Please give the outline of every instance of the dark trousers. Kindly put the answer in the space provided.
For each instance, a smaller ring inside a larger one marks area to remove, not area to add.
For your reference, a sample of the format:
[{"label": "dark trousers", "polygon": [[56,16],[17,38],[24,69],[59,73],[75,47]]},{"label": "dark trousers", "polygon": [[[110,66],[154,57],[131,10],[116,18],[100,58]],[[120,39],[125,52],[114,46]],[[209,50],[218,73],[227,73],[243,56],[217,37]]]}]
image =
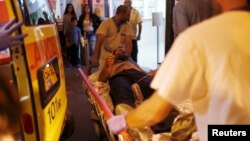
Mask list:
[{"label": "dark trousers", "polygon": [[131,56],[134,61],[137,62],[138,48],[137,40],[132,40],[132,51]]},{"label": "dark trousers", "polygon": [[[147,75],[147,74],[137,71],[138,70],[128,69],[130,70],[125,70],[117,74],[109,79],[110,89],[110,95],[114,106],[119,105],[117,104],[123,103],[127,104],[135,108],[135,98],[131,87],[133,83],[138,83],[141,89],[144,99],[148,98],[153,94],[154,90],[150,88],[150,84],[153,78],[152,79],[152,76],[143,77]],[[164,120],[157,124],[151,127],[151,128],[154,132],[155,133],[160,133],[168,131],[168,133],[171,129],[172,124],[175,118],[179,113],[174,107],[169,114]]]},{"label": "dark trousers", "polygon": [[131,87],[133,83],[139,82],[138,83],[138,84],[140,87],[145,100],[146,99],[150,97],[154,90],[149,87],[151,86],[149,86],[152,80],[152,77],[150,76],[145,77],[145,78],[138,82],[140,79],[147,75],[147,74],[136,70],[130,69],[129,70],[125,70],[117,74],[109,79],[110,89],[110,95],[112,99],[114,106],[119,105],[117,104],[123,103],[127,104],[135,108],[135,98]]},{"label": "dark trousers", "polygon": [[79,64],[80,64],[79,50],[79,46],[75,44],[72,44],[70,47],[70,63],[74,66],[78,65]]}]

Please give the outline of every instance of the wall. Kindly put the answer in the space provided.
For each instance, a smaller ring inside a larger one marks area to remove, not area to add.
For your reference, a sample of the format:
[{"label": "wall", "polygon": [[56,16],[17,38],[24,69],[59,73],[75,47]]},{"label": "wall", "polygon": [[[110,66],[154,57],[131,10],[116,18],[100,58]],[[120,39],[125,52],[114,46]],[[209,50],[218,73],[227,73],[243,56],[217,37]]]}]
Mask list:
[{"label": "wall", "polygon": [[[143,20],[142,27],[141,41],[140,39],[138,42],[138,51],[139,49],[138,58],[138,63],[140,66],[152,69],[158,68],[157,67],[157,28],[156,26],[152,26],[152,20]],[[159,25],[159,62],[162,62],[164,58],[165,46],[164,44],[165,40],[165,19],[163,19],[163,23],[160,27]]]}]

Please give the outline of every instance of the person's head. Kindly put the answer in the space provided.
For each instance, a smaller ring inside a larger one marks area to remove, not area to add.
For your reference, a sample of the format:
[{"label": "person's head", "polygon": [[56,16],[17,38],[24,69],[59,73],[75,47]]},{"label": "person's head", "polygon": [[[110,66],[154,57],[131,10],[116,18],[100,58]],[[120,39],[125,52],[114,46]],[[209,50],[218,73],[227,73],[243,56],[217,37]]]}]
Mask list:
[{"label": "person's head", "polygon": [[46,23],[44,19],[40,17],[37,22],[37,24],[45,24]]},{"label": "person's head", "polygon": [[130,8],[128,6],[124,5],[121,5],[117,8],[116,15],[117,16],[119,17],[119,22],[118,20],[119,24],[123,24],[127,22],[128,20],[129,22],[130,14]]},{"label": "person's head", "polygon": [[71,25],[74,27],[78,26],[77,25],[77,18],[74,16],[72,16],[71,19]]},{"label": "person's head", "polygon": [[72,15],[76,15],[75,12],[73,5],[74,4],[68,3],[66,6],[65,10],[64,15],[70,13]]},{"label": "person's head", "polygon": [[129,54],[127,52],[125,47],[121,45],[122,46],[120,46],[113,51],[113,55],[115,56],[116,60],[120,60],[123,61],[128,60],[129,56]]},{"label": "person's head", "polygon": [[91,15],[92,14],[92,10],[90,6],[88,5],[90,4],[85,4],[83,7],[83,11],[82,11],[84,15],[89,14]]},{"label": "person's head", "polygon": [[45,18],[48,18],[48,14],[44,11],[43,10],[43,14]]},{"label": "person's head", "polygon": [[48,23],[50,22],[49,17],[47,12],[43,11],[43,14],[45,18],[45,22]]},{"label": "person's head", "polygon": [[21,106],[18,97],[18,95],[16,87],[5,78],[6,77],[0,74],[0,116],[0,140],[2,140],[5,136],[9,137],[9,136],[14,134],[14,132],[18,126],[21,117]]},{"label": "person's head", "polygon": [[124,5],[128,6],[130,9],[132,6],[132,1],[130,0],[124,0]]}]

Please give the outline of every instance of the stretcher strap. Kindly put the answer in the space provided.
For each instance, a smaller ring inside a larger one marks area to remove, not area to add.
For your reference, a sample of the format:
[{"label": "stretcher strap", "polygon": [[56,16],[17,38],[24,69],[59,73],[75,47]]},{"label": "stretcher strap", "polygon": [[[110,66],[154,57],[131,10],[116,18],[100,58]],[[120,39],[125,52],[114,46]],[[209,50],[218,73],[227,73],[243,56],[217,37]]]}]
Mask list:
[{"label": "stretcher strap", "polygon": [[[93,85],[90,81],[87,76],[83,71],[81,68],[78,68],[79,71],[84,81],[84,82],[91,94],[94,98],[101,109],[102,111],[103,109],[104,115],[107,119],[108,119],[114,116],[113,114],[106,103],[105,103],[99,95],[97,91],[95,89]],[[119,133],[121,135],[122,135],[125,140],[126,141],[132,141],[131,137],[129,136],[125,130],[124,130]]]}]

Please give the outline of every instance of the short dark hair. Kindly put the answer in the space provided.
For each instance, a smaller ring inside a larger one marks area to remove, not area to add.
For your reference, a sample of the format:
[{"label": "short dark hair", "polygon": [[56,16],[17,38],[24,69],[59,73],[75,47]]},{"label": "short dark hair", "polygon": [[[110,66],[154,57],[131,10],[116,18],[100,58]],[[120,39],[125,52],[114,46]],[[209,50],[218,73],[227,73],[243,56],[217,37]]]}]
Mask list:
[{"label": "short dark hair", "polygon": [[77,18],[74,16],[71,17],[71,22],[75,20],[77,21]]},{"label": "short dark hair", "polygon": [[117,9],[116,14],[126,14],[126,13],[129,9],[129,7],[125,5],[120,5]]}]

